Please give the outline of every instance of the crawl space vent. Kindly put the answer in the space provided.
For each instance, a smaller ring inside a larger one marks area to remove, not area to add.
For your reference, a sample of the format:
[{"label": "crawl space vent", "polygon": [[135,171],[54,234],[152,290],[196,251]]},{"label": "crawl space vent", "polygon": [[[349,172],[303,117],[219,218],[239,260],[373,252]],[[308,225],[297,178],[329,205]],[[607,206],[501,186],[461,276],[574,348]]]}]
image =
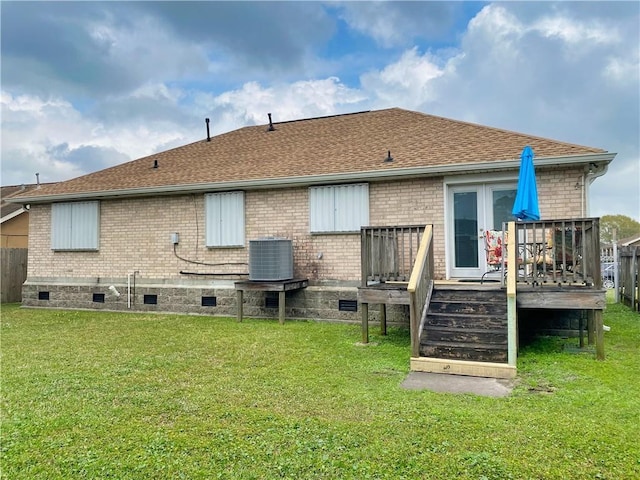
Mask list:
[{"label": "crawl space vent", "polygon": [[256,281],[276,281],[293,279],[293,257],[292,244],[291,240],[279,238],[265,238],[257,240],[251,240],[249,247],[249,280]]}]

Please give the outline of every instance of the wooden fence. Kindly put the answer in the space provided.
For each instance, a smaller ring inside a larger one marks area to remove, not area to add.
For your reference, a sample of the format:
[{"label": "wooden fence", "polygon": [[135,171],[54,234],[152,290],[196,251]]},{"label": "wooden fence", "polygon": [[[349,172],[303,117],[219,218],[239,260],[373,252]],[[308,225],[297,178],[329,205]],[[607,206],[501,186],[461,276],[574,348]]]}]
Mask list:
[{"label": "wooden fence", "polygon": [[640,261],[640,247],[620,247],[618,251],[620,260],[619,273],[619,297],[622,303],[630,307],[636,311],[640,311],[639,290],[638,273]]},{"label": "wooden fence", "polygon": [[0,248],[1,256],[1,260],[0,297],[0,303],[7,303],[20,302],[22,299],[22,285],[26,279],[27,275],[27,265],[28,249],[24,248]]}]

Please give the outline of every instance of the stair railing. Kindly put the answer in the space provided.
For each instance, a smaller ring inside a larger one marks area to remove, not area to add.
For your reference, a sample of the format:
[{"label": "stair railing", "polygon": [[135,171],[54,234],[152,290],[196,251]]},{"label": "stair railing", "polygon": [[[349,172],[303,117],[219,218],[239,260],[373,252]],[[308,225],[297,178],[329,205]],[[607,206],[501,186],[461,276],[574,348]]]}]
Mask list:
[{"label": "stair railing", "polygon": [[412,357],[419,357],[419,352],[420,336],[422,331],[425,310],[427,309],[433,288],[434,266],[433,243],[433,229],[432,225],[427,225],[424,230],[407,288],[409,295],[411,339]]}]

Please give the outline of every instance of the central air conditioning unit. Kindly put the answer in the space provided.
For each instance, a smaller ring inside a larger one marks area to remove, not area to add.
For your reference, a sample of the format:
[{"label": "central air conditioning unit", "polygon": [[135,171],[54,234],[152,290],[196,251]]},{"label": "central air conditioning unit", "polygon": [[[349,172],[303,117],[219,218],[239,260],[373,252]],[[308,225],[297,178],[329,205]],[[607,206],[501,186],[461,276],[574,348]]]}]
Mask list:
[{"label": "central air conditioning unit", "polygon": [[292,241],[288,239],[270,237],[257,240],[250,240],[249,245],[249,280],[256,281],[273,281],[288,280],[293,278],[293,256]]}]

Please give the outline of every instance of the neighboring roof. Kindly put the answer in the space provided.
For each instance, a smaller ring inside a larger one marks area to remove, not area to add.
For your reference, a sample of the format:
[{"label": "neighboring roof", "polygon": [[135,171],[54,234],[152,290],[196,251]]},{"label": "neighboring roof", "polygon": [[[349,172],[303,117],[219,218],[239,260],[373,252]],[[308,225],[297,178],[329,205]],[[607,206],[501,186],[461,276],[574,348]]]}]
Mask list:
[{"label": "neighboring roof", "polygon": [[[392,177],[431,173],[462,172],[482,166],[486,169],[517,168],[522,147],[529,145],[534,149],[536,162],[547,157],[557,164],[559,159],[584,163],[594,159],[608,163],[615,156],[601,149],[581,146],[396,108],[276,123],[275,131],[268,131],[268,125],[250,126],[146,157],[40,189],[25,196],[32,200],[51,201],[64,198],[81,198],[203,190],[214,186],[243,187],[328,182],[348,179],[361,180],[377,176]],[[389,150],[394,161],[385,162]]]},{"label": "neighboring roof", "polygon": [[[36,184],[22,184],[24,185],[0,186],[0,217],[2,223],[24,212],[24,208],[20,204],[7,202],[6,200],[20,194],[24,194],[32,192],[39,186]],[[51,184],[41,184],[44,185],[53,185]]]},{"label": "neighboring roof", "polygon": [[618,245],[623,246],[633,246],[639,244],[640,244],[640,233],[639,233],[632,236],[621,239],[618,241]]}]

